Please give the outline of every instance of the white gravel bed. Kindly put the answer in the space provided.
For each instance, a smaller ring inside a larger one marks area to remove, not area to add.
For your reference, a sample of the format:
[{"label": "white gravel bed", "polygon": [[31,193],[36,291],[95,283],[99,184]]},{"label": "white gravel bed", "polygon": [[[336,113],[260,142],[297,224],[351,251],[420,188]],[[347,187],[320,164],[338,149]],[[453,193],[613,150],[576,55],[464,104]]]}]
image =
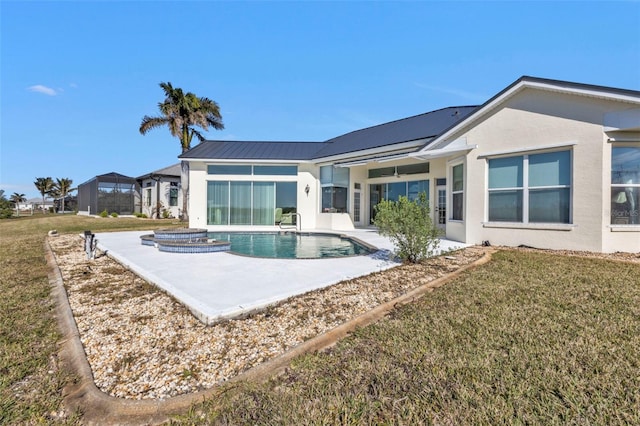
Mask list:
[{"label": "white gravel bed", "polygon": [[61,271],[72,309],[96,384],[101,390],[113,396],[134,399],[165,398],[208,388],[278,355],[319,334],[329,330],[388,301],[477,259],[484,253],[483,248],[471,247],[448,255],[430,259],[422,265],[405,265],[336,284],[332,286],[289,299],[249,317],[206,326],[199,321],[180,303],[100,252],[95,260],[86,260],[82,240],[76,235],[62,235],[49,239]]}]

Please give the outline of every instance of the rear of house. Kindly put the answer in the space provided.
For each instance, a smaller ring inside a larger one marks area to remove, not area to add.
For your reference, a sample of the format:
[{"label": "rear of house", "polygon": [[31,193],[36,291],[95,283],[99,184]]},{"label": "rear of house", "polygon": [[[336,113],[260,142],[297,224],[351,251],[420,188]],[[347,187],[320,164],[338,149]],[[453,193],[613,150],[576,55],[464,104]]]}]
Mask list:
[{"label": "rear of house", "polygon": [[523,76],[481,106],[451,107],[348,133],[323,142],[205,141],[179,157],[190,164],[189,226],[212,229],[230,226],[280,228],[283,215],[295,216],[299,230],[342,230],[371,226],[375,217],[375,205],[383,199],[396,200],[402,195],[412,199],[425,192],[434,222],[448,239],[477,245],[488,240],[491,244],[605,252],[640,252],[640,92]]}]

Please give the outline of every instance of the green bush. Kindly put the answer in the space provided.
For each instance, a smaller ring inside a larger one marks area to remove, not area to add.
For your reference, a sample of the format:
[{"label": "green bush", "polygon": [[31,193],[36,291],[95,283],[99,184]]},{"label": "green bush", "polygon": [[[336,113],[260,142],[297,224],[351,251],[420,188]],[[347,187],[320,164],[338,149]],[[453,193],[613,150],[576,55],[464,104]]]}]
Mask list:
[{"label": "green bush", "polygon": [[427,257],[432,256],[439,244],[439,232],[432,222],[430,216],[430,211],[425,193],[421,193],[417,200],[411,202],[406,196],[400,196],[398,202],[384,200],[375,207],[376,211],[374,223],[378,228],[380,234],[389,238],[396,246],[396,255],[404,261],[415,263]]},{"label": "green bush", "polygon": [[0,219],[4,219],[11,218],[14,214],[14,210],[9,206],[2,205],[1,207],[0,205]]},{"label": "green bush", "polygon": [[106,209],[102,211],[99,215],[99,216],[104,218],[108,217],[108,213]]},{"label": "green bush", "polygon": [[110,216],[115,218],[119,216],[118,215],[116,212],[112,212],[110,215]]},{"label": "green bush", "polygon": [[162,213],[162,217],[165,219],[167,219],[171,217],[171,213],[167,209],[163,209]]},{"label": "green bush", "polygon": [[12,208],[11,203],[4,195],[4,190],[0,190],[0,219],[4,219],[13,217],[14,212]]}]

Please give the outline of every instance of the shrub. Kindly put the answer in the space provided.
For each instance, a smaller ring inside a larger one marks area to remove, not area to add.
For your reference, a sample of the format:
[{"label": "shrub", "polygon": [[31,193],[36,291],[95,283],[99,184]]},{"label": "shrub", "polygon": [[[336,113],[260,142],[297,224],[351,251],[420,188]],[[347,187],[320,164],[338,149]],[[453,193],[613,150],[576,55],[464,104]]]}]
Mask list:
[{"label": "shrub", "polygon": [[110,216],[115,218],[119,216],[118,215],[116,212],[112,212]]},{"label": "shrub", "polygon": [[406,196],[400,196],[398,201],[392,201],[384,200],[375,207],[376,211],[374,223],[378,228],[380,234],[390,238],[397,248],[396,255],[404,261],[415,263],[432,255],[439,244],[439,232],[433,224],[429,215],[430,211],[425,193],[421,193],[417,200],[411,202]]},{"label": "shrub", "polygon": [[170,211],[166,210],[168,209],[163,209],[162,213],[162,217],[165,219],[167,219],[171,217]]},{"label": "shrub", "polygon": [[14,213],[13,209],[9,206],[0,206],[0,219],[4,219],[11,218],[14,214]]},{"label": "shrub", "polygon": [[104,218],[108,217],[108,213],[106,209],[102,211],[99,215],[99,216]]},{"label": "shrub", "polygon": [[14,212],[11,205],[10,201],[6,199],[4,195],[4,191],[0,189],[0,219],[4,219],[13,217]]}]

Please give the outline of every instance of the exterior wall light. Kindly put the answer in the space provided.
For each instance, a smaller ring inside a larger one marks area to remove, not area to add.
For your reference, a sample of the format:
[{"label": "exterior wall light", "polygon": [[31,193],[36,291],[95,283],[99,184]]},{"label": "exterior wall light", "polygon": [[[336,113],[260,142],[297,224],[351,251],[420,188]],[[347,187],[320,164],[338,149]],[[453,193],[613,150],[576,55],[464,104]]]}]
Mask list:
[{"label": "exterior wall light", "polygon": [[307,184],[304,190],[307,196],[308,196],[310,190],[310,186]]}]

